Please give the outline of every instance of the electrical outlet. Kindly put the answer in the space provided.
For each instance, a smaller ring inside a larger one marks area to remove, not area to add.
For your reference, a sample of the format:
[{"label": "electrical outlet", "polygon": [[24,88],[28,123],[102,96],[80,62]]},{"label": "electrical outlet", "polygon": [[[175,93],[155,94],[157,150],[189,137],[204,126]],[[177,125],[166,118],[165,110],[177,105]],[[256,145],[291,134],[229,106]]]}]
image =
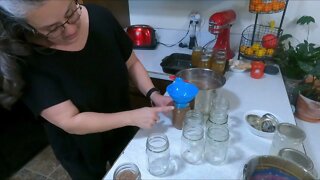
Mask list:
[{"label": "electrical outlet", "polygon": [[200,24],[201,20],[201,17],[199,13],[197,12],[191,12],[189,16],[189,18],[190,22],[196,24]]}]

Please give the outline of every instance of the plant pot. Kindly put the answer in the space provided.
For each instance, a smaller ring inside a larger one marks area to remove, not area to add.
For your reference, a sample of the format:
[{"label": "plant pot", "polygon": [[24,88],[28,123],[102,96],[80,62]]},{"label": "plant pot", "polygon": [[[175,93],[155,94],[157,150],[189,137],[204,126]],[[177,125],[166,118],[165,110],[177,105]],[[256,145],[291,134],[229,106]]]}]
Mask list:
[{"label": "plant pot", "polygon": [[300,94],[299,95],[297,99],[295,116],[302,120],[310,122],[320,122],[320,102],[315,101],[308,98]]}]

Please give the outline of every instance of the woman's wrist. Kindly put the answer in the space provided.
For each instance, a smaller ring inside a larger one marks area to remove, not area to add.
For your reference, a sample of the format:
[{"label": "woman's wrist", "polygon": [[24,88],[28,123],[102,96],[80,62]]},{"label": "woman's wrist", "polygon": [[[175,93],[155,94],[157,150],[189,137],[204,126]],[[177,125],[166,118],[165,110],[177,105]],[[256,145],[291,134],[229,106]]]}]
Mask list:
[{"label": "woman's wrist", "polygon": [[151,96],[155,93],[159,93],[160,95],[160,90],[154,87],[150,89],[149,89],[146,94],[146,97],[150,100],[151,100]]}]

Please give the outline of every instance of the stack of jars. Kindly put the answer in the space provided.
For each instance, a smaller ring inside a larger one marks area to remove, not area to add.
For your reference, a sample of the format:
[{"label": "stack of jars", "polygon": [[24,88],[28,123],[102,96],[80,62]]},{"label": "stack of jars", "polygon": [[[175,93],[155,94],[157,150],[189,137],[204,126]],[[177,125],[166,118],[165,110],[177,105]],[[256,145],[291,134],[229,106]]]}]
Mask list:
[{"label": "stack of jars", "polygon": [[206,49],[205,51],[201,46],[198,46],[193,48],[192,57],[192,67],[210,69],[216,72],[223,74],[225,73],[227,61],[226,55],[226,51],[221,49],[221,50],[214,51]]},{"label": "stack of jars", "polygon": [[205,124],[202,112],[195,110],[191,110],[187,112],[184,122],[181,141],[181,157],[187,162],[193,164],[200,164],[203,162],[203,158],[207,162],[214,165],[219,165],[225,161],[227,152],[229,136],[229,132],[227,123],[228,119],[228,115],[229,103],[225,98],[221,96],[217,96],[212,103],[212,107],[209,118]]}]

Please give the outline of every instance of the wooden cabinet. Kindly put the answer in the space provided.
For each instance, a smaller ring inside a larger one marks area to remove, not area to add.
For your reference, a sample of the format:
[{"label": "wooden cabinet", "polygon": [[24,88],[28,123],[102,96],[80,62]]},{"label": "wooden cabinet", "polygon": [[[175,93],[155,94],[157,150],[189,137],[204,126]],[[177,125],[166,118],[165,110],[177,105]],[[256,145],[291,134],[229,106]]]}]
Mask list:
[{"label": "wooden cabinet", "polygon": [[122,27],[126,27],[130,25],[130,21],[129,10],[128,0],[83,0],[83,3],[92,3],[100,5],[106,8],[112,12],[112,13],[116,18],[118,20]]},{"label": "wooden cabinet", "polygon": [[[134,83],[130,83],[130,98],[133,110],[134,109],[149,106],[151,105],[149,99],[148,99],[142,94],[141,93],[133,84]],[[161,92],[161,94],[164,94],[166,92],[166,88],[169,84],[173,83],[172,82],[168,80],[165,80],[152,78],[151,79],[156,88],[158,88]]]}]

